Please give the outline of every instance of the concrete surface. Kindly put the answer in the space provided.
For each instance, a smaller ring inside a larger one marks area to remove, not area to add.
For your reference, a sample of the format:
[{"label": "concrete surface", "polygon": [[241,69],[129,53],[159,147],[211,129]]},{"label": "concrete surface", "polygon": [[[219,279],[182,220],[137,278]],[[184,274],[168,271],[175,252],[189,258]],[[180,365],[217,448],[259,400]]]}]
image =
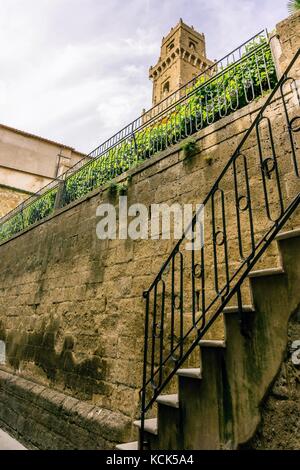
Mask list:
[{"label": "concrete surface", "polygon": [[2,430],[0,428],[0,451],[3,450],[26,450],[26,448],[8,434]]}]

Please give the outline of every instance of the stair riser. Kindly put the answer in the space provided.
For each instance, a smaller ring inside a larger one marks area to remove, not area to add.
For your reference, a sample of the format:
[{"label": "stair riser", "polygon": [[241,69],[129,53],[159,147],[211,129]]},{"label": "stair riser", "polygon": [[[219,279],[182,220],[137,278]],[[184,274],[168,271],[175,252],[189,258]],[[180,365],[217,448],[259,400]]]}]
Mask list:
[{"label": "stair riser", "polygon": [[203,367],[205,366],[205,372],[203,368],[203,378],[201,381],[184,377],[179,377],[179,390],[182,418],[182,437],[184,449],[216,449],[220,447],[219,423],[219,403],[218,391],[220,384],[220,368],[224,351],[219,348],[204,348],[201,353]]},{"label": "stair riser", "polygon": [[167,450],[178,449],[182,449],[181,434],[182,425],[181,420],[181,415],[180,410],[172,407],[163,405],[159,405],[158,410],[159,448]]},{"label": "stair riser", "polygon": [[226,372],[230,385],[230,391],[233,402],[233,443],[234,447],[249,440],[252,436],[260,420],[259,405],[267,392],[270,384],[278,372],[286,349],[287,339],[287,325],[290,316],[300,303],[300,237],[278,241],[283,264],[286,274],[278,274],[262,277],[255,277],[251,279],[251,285],[255,307],[255,312],[247,323],[246,328],[248,334],[245,338],[241,333],[238,315],[224,314],[225,322],[227,345],[225,356]]}]

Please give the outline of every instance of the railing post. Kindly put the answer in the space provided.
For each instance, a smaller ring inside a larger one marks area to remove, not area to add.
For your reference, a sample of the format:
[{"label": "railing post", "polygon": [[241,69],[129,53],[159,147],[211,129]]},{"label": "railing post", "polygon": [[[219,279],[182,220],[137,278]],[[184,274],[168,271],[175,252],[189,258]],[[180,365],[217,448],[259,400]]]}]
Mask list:
[{"label": "railing post", "polygon": [[147,366],[148,344],[148,337],[149,315],[149,291],[144,291],[143,296],[146,301],[145,318],[145,327],[144,342],[143,377],[143,386],[141,392],[141,421],[139,445],[139,450],[144,450],[147,445],[144,439],[145,419],[146,397],[147,370]]},{"label": "railing post", "polygon": [[134,130],[134,123],[132,123],[131,128],[131,137],[134,143],[134,147],[137,159],[139,158],[139,156],[137,144],[135,135]]},{"label": "railing post", "polygon": [[63,207],[64,198],[65,188],[65,180],[64,178],[59,180],[57,193],[56,196],[54,207],[54,211],[55,211]]},{"label": "railing post", "polygon": [[22,224],[22,229],[24,230],[25,227],[24,222],[24,216],[23,212],[24,206],[24,201],[23,203],[22,201],[20,210],[21,214]]}]

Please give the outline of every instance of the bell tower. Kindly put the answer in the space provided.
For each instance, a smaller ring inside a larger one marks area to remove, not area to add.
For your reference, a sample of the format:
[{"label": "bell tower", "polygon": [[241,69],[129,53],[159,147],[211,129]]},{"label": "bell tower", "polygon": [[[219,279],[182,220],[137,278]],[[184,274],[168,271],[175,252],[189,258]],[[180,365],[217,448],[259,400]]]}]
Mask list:
[{"label": "bell tower", "polygon": [[214,62],[206,58],[206,50],[204,34],[197,32],[194,28],[187,25],[180,18],[179,22],[162,41],[160,57],[156,65],[150,68],[149,73],[149,77],[153,83],[153,93],[152,102],[153,106],[157,104],[170,95],[179,88],[191,80],[201,72],[214,63]]}]

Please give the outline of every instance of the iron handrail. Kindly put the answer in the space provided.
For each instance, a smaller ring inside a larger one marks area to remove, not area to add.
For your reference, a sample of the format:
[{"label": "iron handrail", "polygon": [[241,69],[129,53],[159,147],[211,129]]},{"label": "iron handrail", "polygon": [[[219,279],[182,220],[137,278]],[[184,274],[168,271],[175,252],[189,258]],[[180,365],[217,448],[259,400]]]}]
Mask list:
[{"label": "iron handrail", "polygon": [[[187,228],[162,266],[149,288],[143,294],[146,304],[143,373],[143,385],[140,391],[141,399],[141,414],[140,449],[148,445],[144,438],[145,414],[198,344],[200,340],[215,322],[234,295],[238,296],[238,305],[242,317],[241,287],[247,275],[262,255],[283,225],[300,203],[300,191],[290,201],[284,192],[283,177],[279,167],[272,122],[265,113],[277,98],[282,103],[287,125],[287,135],[291,159],[291,171],[299,179],[299,166],[295,141],[296,132],[300,132],[299,115],[290,117],[287,95],[293,94],[297,102],[296,108],[300,107],[300,98],[295,78],[289,74],[300,55],[300,48],[267,99],[231,157],[228,161]],[[211,212],[212,242],[213,261],[205,272],[206,245],[201,247],[199,264],[195,264],[195,253],[193,250],[187,269],[190,278],[184,277],[184,262],[183,245],[191,231],[195,229],[200,213],[208,209],[209,203]],[[260,202],[266,213],[265,224],[269,223],[258,242],[254,224],[255,205],[253,201],[253,189],[250,188],[249,165],[254,152],[248,157],[244,148],[255,132],[255,150],[258,155],[258,162],[255,166],[256,188],[257,192],[261,181],[263,198]],[[222,185],[228,175],[232,177],[233,199],[230,203],[235,209],[233,219],[237,226],[237,249],[240,260],[239,266],[230,274],[230,267],[236,260],[228,254],[227,219],[227,212],[230,208],[226,203]],[[192,315],[191,325],[184,334],[184,302],[190,289],[189,307]],[[247,220],[250,250],[245,257],[245,241],[241,221],[243,212]],[[199,280],[199,293],[202,297],[197,319],[195,303],[195,277]],[[205,283],[207,273],[212,275],[212,288],[215,292],[211,299],[206,299],[207,287]],[[179,340],[175,333],[175,309],[180,319]],[[271,180],[277,197],[274,206],[268,184]],[[220,289],[219,267],[223,265],[225,281]],[[216,197],[220,194],[220,217],[216,217]],[[219,263],[219,248],[223,249],[223,261]],[[237,179],[243,177],[244,186],[240,187]],[[285,95],[284,88],[287,83],[291,87]],[[201,275],[196,277],[196,266]],[[216,310],[211,312],[210,319],[208,315],[215,305]],[[187,340],[191,342],[183,351]],[[174,266],[179,256],[179,266]],[[165,326],[167,321],[171,322],[169,328]],[[223,229],[217,229],[217,225],[221,225]],[[243,167],[238,171],[239,163]],[[192,279],[189,285],[186,279]],[[217,239],[221,233],[221,240]]]}]

